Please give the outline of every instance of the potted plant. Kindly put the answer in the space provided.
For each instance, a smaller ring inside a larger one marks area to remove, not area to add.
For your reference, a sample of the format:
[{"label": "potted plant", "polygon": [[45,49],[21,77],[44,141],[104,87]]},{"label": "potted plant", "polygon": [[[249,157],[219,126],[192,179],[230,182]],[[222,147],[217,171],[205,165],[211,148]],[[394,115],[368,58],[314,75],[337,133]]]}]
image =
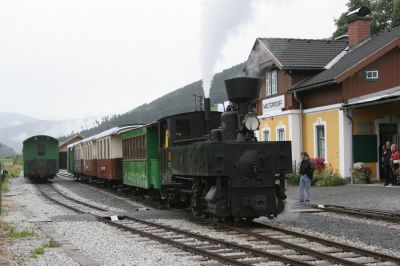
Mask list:
[{"label": "potted plant", "polygon": [[370,168],[367,166],[362,162],[358,162],[354,164],[353,167],[358,172],[360,173],[363,179],[363,182],[366,184],[370,184],[370,176],[372,172],[371,168]]}]

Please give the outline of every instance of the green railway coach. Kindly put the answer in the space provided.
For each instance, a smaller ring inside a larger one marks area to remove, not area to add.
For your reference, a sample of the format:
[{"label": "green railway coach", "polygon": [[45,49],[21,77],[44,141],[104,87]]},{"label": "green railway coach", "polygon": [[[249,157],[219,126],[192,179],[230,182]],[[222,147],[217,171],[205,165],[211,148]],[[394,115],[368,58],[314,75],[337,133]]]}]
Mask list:
[{"label": "green railway coach", "polygon": [[67,170],[68,172],[73,174],[74,173],[75,165],[75,160],[74,155],[75,151],[74,144],[70,144],[67,148]]},{"label": "green railway coach", "polygon": [[29,177],[37,179],[42,179],[53,178],[58,173],[59,167],[59,151],[58,147],[59,143],[58,140],[50,136],[42,135],[37,135],[39,136],[34,136],[27,139],[23,142],[23,151],[24,169],[24,173],[25,177]]},{"label": "green railway coach", "polygon": [[158,128],[157,124],[152,124],[128,131],[122,134],[123,152],[123,183],[126,185],[146,189],[160,189],[160,178],[158,154]]}]

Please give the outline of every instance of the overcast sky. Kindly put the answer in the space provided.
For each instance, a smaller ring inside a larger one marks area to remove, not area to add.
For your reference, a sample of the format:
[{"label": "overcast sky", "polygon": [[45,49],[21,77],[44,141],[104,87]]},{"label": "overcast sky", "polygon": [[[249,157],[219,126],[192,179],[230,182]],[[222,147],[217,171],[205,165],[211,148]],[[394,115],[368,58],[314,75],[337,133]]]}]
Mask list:
[{"label": "overcast sky", "polygon": [[[44,119],[55,119],[78,118],[102,114],[122,113],[171,91],[201,78],[200,65],[200,12],[203,1],[173,0],[144,1],[139,0],[0,0],[0,112],[16,112]],[[249,0],[254,6],[254,12],[249,20],[227,39],[215,69],[219,71],[246,60],[256,37],[326,38],[330,36],[335,29],[333,19],[346,10],[346,0]],[[229,12],[229,5],[220,13]],[[218,23],[218,17],[208,18]]]}]

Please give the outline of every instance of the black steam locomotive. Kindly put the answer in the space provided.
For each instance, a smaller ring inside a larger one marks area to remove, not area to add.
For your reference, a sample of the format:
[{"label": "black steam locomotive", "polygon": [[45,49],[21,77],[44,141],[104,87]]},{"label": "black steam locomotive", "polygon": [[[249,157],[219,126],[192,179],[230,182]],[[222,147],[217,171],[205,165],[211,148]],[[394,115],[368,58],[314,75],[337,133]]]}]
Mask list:
[{"label": "black steam locomotive", "polygon": [[286,141],[272,142],[258,142],[254,134],[259,127],[259,121],[253,110],[254,103],[260,92],[260,79],[241,77],[225,81],[227,94],[231,104],[224,113],[210,112],[210,99],[205,99],[205,111],[189,113],[167,117],[158,121],[161,138],[162,142],[168,142],[160,152],[161,195],[170,202],[185,202],[189,204],[196,215],[209,214],[219,217],[252,218],[263,216],[274,217],[283,211],[286,197],[284,175],[291,171],[291,143]]}]

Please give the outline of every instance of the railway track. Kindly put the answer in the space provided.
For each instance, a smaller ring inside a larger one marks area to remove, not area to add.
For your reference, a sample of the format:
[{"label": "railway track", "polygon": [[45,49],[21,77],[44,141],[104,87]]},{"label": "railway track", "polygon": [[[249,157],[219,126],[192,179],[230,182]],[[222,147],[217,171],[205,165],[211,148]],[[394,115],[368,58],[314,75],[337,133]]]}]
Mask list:
[{"label": "railway track", "polygon": [[[364,218],[368,218],[378,220],[388,221],[391,222],[400,223],[400,212],[387,211],[381,210],[377,210],[358,208],[352,208],[343,206],[333,205],[308,204],[307,207],[318,209],[327,212],[331,212],[335,213],[342,214]],[[61,173],[61,171],[58,175],[69,179],[73,179],[75,178],[68,173]]]},{"label": "railway track", "polygon": [[400,212],[377,210],[359,208],[355,208],[335,205],[323,205],[311,204],[307,206],[313,208],[323,210],[327,212],[331,212],[348,215],[360,217],[367,218],[382,220],[393,222],[400,223]]},{"label": "railway track", "polygon": [[[274,261],[289,265],[330,265],[334,264],[343,265],[366,265],[370,264],[377,265],[400,265],[400,259],[386,255],[365,250],[330,241],[272,226],[265,226],[262,233],[224,224],[217,224],[218,230],[222,230],[228,234],[235,234],[246,240],[247,244],[243,245],[211,237],[149,221],[135,218],[128,215],[120,215],[111,213],[106,209],[72,198],[50,185],[39,185],[38,188],[44,197],[56,203],[79,213],[88,213],[94,215],[98,220],[120,229],[126,231],[173,246],[180,249],[224,264],[239,265],[251,265],[264,262],[270,262]],[[312,249],[308,246],[315,246],[315,242],[321,246],[316,249]],[[273,231],[275,235],[265,234],[266,228],[269,233]],[[300,239],[304,239],[299,243],[293,243]],[[358,263],[361,259],[365,263]]]}]

